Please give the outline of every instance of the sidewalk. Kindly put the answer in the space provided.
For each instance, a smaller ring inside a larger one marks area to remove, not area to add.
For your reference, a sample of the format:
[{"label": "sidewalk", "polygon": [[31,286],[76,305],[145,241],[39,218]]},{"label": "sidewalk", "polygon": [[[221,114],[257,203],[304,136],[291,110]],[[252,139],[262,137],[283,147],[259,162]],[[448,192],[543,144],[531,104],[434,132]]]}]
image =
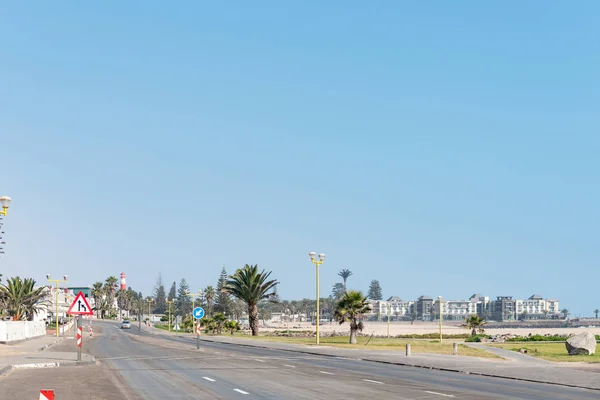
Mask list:
[{"label": "sidewalk", "polygon": [[[561,363],[555,363],[512,352],[508,350],[483,348],[504,358],[503,360],[479,358],[475,357],[414,353],[407,358],[404,351],[364,350],[358,346],[354,349],[339,348],[328,346],[319,346],[273,342],[256,339],[222,336],[211,336],[201,335],[203,341],[287,351],[316,355],[344,358],[422,368],[509,379],[574,387],[596,390],[600,390],[600,378],[598,372],[586,371],[581,368],[581,364]],[[153,328],[152,334],[156,336],[175,336],[175,334]],[[193,335],[180,333],[179,337],[192,339]],[[150,329],[143,329],[147,334]]]},{"label": "sidewalk", "polygon": [[[70,340],[74,341],[73,337],[59,337],[47,335],[22,342],[12,345],[0,345],[0,378],[14,369],[33,368],[46,368],[63,366],[82,365],[95,363],[95,358],[87,354],[82,354],[82,361],[77,363],[77,352],[73,351],[65,352],[46,350],[59,343]],[[72,347],[75,348],[74,342]]]}]

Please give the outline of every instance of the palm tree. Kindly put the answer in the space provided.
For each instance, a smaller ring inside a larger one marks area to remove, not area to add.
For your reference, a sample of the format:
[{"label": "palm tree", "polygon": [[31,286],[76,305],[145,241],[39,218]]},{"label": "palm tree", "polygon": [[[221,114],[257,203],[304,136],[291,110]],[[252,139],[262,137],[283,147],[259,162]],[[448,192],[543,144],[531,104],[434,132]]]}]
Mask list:
[{"label": "palm tree", "polygon": [[46,286],[35,288],[36,281],[31,278],[22,279],[18,277],[8,279],[5,283],[0,286],[0,296],[1,302],[15,321],[22,320],[32,320],[35,313],[37,313],[43,306],[47,305],[46,296]]},{"label": "palm tree", "polygon": [[277,280],[268,280],[271,272],[266,273],[263,269],[259,274],[257,265],[251,266],[247,264],[241,269],[237,270],[235,274],[230,277],[225,286],[226,291],[247,304],[248,309],[249,323],[253,336],[257,336],[259,331],[258,320],[258,303],[262,300],[271,300],[275,294],[274,290],[279,283]]},{"label": "palm tree", "polygon": [[117,278],[113,276],[109,276],[105,281],[104,288],[104,290],[106,294],[107,302],[109,309],[113,308],[114,302],[116,295],[117,286],[118,280]]},{"label": "palm tree", "polygon": [[214,330],[216,326],[215,322],[213,318],[208,317],[200,320],[201,327],[202,325],[208,333],[212,328],[214,334]]},{"label": "palm tree", "polygon": [[363,323],[358,319],[370,311],[370,303],[367,298],[359,291],[351,291],[349,292],[345,292],[344,294],[337,304],[334,315],[335,320],[341,324],[347,321],[350,325],[350,344],[356,344],[358,331],[362,331],[363,327]]},{"label": "palm tree", "polygon": [[350,270],[346,269],[342,269],[338,274],[343,279],[343,283],[344,291],[348,290],[347,289],[347,279],[353,274]]},{"label": "palm tree", "polygon": [[599,316],[600,311],[599,309],[595,309],[594,311],[595,315],[595,319],[598,319],[598,314]]},{"label": "palm tree", "polygon": [[479,331],[479,333],[483,333],[485,329],[481,328],[486,324],[486,321],[479,316],[477,315],[472,315],[468,317],[467,317],[464,324],[462,326],[467,328],[471,330],[471,335],[474,336],[478,333],[476,332]]},{"label": "palm tree", "polygon": [[207,286],[204,291],[204,296],[206,300],[207,306],[207,313],[209,316],[212,315],[212,309],[214,304],[214,300],[216,295],[216,292],[212,286]]},{"label": "palm tree", "polygon": [[226,316],[222,313],[219,312],[214,314],[212,318],[216,325],[217,334],[221,334],[222,332],[223,325],[227,320]]},{"label": "palm tree", "polygon": [[94,297],[94,301],[96,312],[96,316],[98,319],[99,310],[100,312],[100,307],[104,293],[103,284],[102,282],[98,281],[93,284],[93,287],[91,292],[93,299]]},{"label": "palm tree", "polygon": [[237,331],[241,329],[238,322],[237,321],[229,320],[224,323],[224,328],[230,331],[231,335],[233,335],[235,331]]},{"label": "palm tree", "polygon": [[568,309],[565,309],[561,310],[561,312],[563,315],[565,319],[567,319],[570,313]]}]

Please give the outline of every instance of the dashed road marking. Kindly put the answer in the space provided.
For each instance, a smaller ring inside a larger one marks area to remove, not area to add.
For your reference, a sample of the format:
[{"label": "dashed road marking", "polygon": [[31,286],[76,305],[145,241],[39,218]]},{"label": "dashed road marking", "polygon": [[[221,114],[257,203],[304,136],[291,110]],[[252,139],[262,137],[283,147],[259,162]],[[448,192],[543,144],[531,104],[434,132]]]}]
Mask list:
[{"label": "dashed road marking", "polygon": [[381,384],[385,384],[382,382],[368,379],[363,379],[363,381],[372,383]]},{"label": "dashed road marking", "polygon": [[258,359],[254,359],[255,361],[264,363],[266,361],[264,360]]},{"label": "dashed road marking", "polygon": [[334,373],[323,371],[319,371],[320,373],[328,375],[335,375]]},{"label": "dashed road marking", "polygon": [[235,391],[242,394],[246,395],[250,394],[249,393],[242,390],[236,388],[236,389],[233,390]]},{"label": "dashed road marking", "polygon": [[211,378],[207,377],[203,377],[203,379],[204,379],[211,382],[215,382],[215,380]]},{"label": "dashed road marking", "polygon": [[447,394],[431,391],[425,391],[425,393],[433,394],[442,396],[446,397],[450,397],[453,398],[456,396],[448,394]]},{"label": "dashed road marking", "polygon": [[295,366],[287,364],[284,364],[282,365],[288,367],[293,368],[297,368]]}]

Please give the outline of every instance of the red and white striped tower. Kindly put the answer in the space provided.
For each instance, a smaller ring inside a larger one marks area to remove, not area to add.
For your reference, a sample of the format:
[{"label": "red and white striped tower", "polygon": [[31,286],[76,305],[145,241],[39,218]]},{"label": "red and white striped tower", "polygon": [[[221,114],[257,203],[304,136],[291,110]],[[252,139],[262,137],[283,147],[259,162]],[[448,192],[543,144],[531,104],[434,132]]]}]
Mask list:
[{"label": "red and white striped tower", "polygon": [[126,274],[123,272],[121,272],[120,277],[120,289],[122,290],[126,290]]}]

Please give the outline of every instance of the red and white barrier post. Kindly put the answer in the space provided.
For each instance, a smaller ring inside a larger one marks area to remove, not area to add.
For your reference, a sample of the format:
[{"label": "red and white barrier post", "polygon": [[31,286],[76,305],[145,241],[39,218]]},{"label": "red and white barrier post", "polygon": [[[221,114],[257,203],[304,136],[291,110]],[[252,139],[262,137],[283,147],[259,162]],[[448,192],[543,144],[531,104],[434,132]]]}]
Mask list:
[{"label": "red and white barrier post", "polygon": [[53,400],[55,399],[54,394],[54,390],[40,390],[40,393],[39,400]]}]

